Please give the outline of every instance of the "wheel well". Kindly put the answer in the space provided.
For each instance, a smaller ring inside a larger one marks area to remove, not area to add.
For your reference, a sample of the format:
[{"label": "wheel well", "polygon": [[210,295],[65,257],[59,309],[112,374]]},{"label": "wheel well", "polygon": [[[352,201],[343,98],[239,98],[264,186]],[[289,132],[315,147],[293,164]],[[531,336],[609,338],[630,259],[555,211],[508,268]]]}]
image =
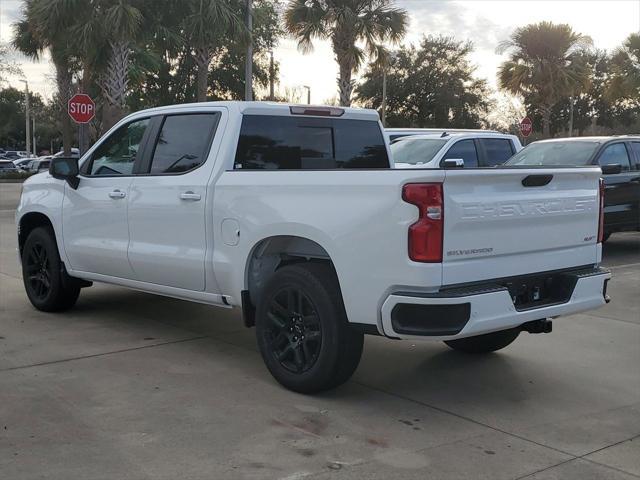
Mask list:
[{"label": "wheel well", "polygon": [[50,227],[53,231],[53,225],[47,216],[38,212],[31,212],[24,215],[20,220],[18,231],[18,242],[20,254],[22,254],[23,247],[29,234],[37,227]]},{"label": "wheel well", "polygon": [[246,289],[243,293],[243,313],[245,325],[249,328],[255,324],[255,307],[262,291],[269,279],[279,268],[296,263],[307,262],[319,262],[326,263],[335,272],[335,268],[329,255],[325,249],[316,242],[302,237],[292,236],[274,236],[262,240],[254,247],[248,261],[246,272]]}]

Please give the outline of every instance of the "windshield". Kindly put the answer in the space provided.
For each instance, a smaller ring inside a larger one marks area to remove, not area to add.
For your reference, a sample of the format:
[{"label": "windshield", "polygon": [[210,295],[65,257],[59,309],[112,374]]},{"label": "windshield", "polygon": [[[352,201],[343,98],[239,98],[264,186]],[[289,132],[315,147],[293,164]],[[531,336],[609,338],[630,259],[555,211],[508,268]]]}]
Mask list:
[{"label": "windshield", "polygon": [[432,139],[422,138],[409,138],[397,142],[391,145],[391,150],[394,163],[418,164],[422,164],[430,162],[446,143],[449,139],[444,139],[436,138]]},{"label": "windshield", "polygon": [[592,141],[577,141],[557,142],[545,142],[533,143],[514,155],[505,165],[512,165],[569,166],[584,166],[588,165],[593,154],[598,147],[600,143]]}]

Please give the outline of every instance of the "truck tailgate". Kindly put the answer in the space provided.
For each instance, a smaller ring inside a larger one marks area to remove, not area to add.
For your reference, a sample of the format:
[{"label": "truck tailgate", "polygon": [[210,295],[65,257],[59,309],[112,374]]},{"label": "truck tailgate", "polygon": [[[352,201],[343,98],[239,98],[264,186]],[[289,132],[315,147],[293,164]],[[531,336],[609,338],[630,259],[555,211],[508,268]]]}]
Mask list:
[{"label": "truck tailgate", "polygon": [[525,169],[509,168],[461,170],[447,170],[444,186],[443,286],[593,264],[600,262],[601,248],[597,241],[599,217],[599,180],[601,173],[599,168],[584,167],[580,168]]}]

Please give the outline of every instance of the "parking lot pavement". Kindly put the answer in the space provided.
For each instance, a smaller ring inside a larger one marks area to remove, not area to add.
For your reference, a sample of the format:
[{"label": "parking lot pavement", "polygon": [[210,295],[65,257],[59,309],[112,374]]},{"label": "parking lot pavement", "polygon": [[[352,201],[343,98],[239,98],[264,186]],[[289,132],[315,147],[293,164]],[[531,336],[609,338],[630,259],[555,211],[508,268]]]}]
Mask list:
[{"label": "parking lot pavement", "polygon": [[605,247],[605,262],[615,273],[609,287],[612,303],[596,311],[556,320],[552,335],[524,335],[500,353],[481,357],[464,356],[438,343],[397,342],[368,336],[362,362],[353,379],[340,389],[317,396],[296,395],[278,386],[265,369],[255,346],[254,333],[226,311],[100,284],[83,291],[76,308],[64,314],[42,314],[31,307],[24,294],[16,259],[13,214],[20,186],[0,183],[0,477],[8,479],[269,479],[274,478],[407,479],[639,479],[640,475],[640,233],[613,235]]}]

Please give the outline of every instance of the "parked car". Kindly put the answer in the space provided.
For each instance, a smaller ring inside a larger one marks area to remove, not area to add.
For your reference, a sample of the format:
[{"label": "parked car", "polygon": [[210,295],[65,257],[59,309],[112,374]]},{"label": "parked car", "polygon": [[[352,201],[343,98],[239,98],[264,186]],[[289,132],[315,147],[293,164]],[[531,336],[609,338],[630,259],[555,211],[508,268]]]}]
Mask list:
[{"label": "parked car", "polygon": [[507,162],[508,165],[521,166],[580,166],[599,165],[602,169],[605,189],[604,220],[604,241],[614,232],[640,230],[640,135],[636,136],[582,137],[544,140],[532,143]]},{"label": "parked car", "polygon": [[12,160],[24,158],[28,158],[32,155],[28,152],[24,151],[6,151],[3,156],[8,160]]},{"label": "parked car", "polygon": [[414,135],[401,138],[395,142],[390,147],[395,168],[441,168],[446,160],[459,161],[465,168],[482,167],[488,167],[502,164],[523,147],[516,136],[506,134],[482,131],[478,131],[471,133],[451,133]]},{"label": "parked car", "polygon": [[[70,156],[73,157],[78,157],[80,156],[80,152],[79,149],[74,147],[75,148],[71,148],[71,152]],[[63,150],[60,150],[60,151],[53,155],[53,157],[57,158],[60,157],[65,156]]]},{"label": "parked car", "polygon": [[2,176],[8,173],[18,172],[18,168],[14,165],[12,161],[8,160],[0,160],[0,176]]},{"label": "parked car", "polygon": [[28,165],[35,159],[31,158],[22,158],[24,159],[19,159],[13,160],[13,164],[20,170],[27,171],[28,169]]},{"label": "parked car", "polygon": [[48,171],[52,157],[53,156],[42,156],[44,157],[39,157],[35,159],[30,160],[28,164],[27,171],[34,173],[38,173]]},{"label": "parked car", "polygon": [[415,135],[433,134],[452,133],[475,133],[479,132],[492,133],[501,133],[493,130],[473,129],[458,129],[454,128],[450,129],[442,128],[385,128],[385,135],[391,144],[402,138]]},{"label": "parked car", "polygon": [[[246,102],[213,102],[164,107],[137,112],[122,120],[79,160],[66,158],[52,159],[49,175],[34,175],[25,181],[16,215],[24,284],[28,298],[37,309],[54,312],[72,307],[82,288],[98,281],[236,310],[248,326],[255,325],[259,349],[269,370],[282,385],[299,392],[314,392],[338,386],[350,377],[360,361],[364,333],[411,340],[443,340],[453,349],[481,354],[500,349],[514,341],[521,332],[550,332],[550,318],[582,311],[604,305],[609,272],[600,268],[599,221],[599,167],[528,169],[391,169],[388,146],[375,110]],[[541,186],[553,174],[553,189]],[[562,209],[554,208],[562,197]]]}]

